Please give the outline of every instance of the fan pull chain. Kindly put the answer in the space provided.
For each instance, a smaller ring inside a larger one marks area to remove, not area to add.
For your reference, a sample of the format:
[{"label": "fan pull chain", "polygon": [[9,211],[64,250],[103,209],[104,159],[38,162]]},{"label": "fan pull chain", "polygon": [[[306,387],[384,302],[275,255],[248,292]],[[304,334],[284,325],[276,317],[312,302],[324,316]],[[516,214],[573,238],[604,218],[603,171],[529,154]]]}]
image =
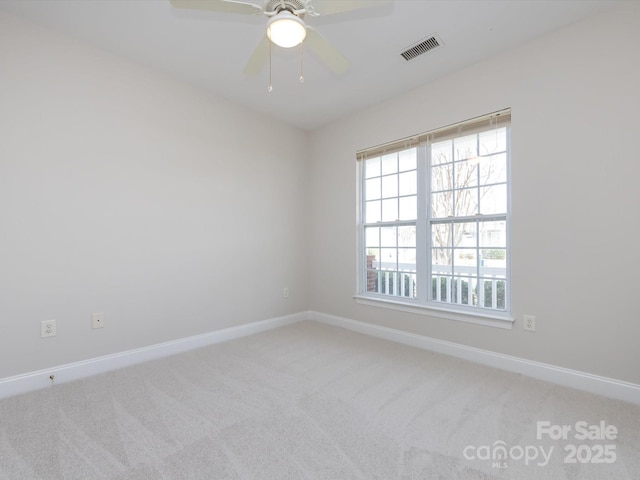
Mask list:
[{"label": "fan pull chain", "polygon": [[304,42],[301,42],[300,45],[300,75],[299,80],[301,84],[304,83],[303,64],[303,54],[304,50],[303,46]]},{"label": "fan pull chain", "polygon": [[271,93],[273,89],[272,82],[272,43],[269,39],[269,83],[267,89],[268,92]]}]

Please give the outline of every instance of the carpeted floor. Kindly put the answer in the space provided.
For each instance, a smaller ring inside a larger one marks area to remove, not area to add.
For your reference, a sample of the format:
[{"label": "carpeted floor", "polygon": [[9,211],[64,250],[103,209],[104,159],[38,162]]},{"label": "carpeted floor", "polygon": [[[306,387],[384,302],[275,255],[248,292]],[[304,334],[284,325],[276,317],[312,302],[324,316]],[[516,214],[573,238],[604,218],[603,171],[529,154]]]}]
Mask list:
[{"label": "carpeted floor", "polygon": [[[114,479],[367,479],[638,479],[640,474],[640,407],[564,388],[509,373],[312,322],[304,322],[249,337],[0,401],[0,478],[4,480],[73,479],[91,480]],[[546,422],[553,434],[555,425],[570,425],[567,437],[553,440],[545,433],[537,439],[537,422]],[[576,438],[584,429],[597,436],[602,421],[618,430],[602,440]]]}]

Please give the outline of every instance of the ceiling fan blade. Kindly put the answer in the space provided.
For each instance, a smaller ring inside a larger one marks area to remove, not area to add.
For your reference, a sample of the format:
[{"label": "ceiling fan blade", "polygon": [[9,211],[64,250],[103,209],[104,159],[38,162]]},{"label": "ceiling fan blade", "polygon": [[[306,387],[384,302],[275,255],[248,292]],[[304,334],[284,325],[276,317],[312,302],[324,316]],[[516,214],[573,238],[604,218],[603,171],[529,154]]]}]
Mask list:
[{"label": "ceiling fan blade", "polygon": [[393,0],[313,0],[312,4],[313,6],[313,12],[321,16],[346,12],[354,10],[379,6],[384,6],[392,3]]},{"label": "ceiling fan blade", "polygon": [[263,13],[262,7],[251,3],[240,2],[232,0],[170,0],[171,5],[176,8],[203,10],[226,13],[247,14],[259,14]]},{"label": "ceiling fan blade", "polygon": [[330,44],[328,40],[312,28],[307,25],[307,35],[303,45],[317,55],[323,63],[330,67],[333,72],[337,74],[343,74],[349,69],[349,61],[334,47]]},{"label": "ceiling fan blade", "polygon": [[267,62],[268,57],[269,53],[269,40],[266,35],[265,35],[258,45],[254,51],[247,64],[243,72],[247,75],[255,75],[259,73],[264,67]]}]

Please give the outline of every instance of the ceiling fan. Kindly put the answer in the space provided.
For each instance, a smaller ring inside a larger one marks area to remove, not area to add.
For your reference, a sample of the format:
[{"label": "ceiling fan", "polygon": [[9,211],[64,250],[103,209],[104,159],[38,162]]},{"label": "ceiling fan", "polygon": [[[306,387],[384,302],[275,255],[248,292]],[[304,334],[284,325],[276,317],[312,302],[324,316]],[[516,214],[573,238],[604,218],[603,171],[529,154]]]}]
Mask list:
[{"label": "ceiling fan", "polygon": [[[393,0],[264,0],[262,6],[256,4],[231,0],[169,0],[172,6],[178,8],[212,11],[226,13],[254,15],[264,15],[268,17],[265,35],[251,56],[244,70],[245,74],[254,75],[260,72],[270,57],[271,43],[287,49],[302,43],[336,74],[343,74],[349,67],[349,61],[319,33],[304,22],[304,16],[324,16],[389,4]],[[304,81],[301,73],[300,81]]]}]

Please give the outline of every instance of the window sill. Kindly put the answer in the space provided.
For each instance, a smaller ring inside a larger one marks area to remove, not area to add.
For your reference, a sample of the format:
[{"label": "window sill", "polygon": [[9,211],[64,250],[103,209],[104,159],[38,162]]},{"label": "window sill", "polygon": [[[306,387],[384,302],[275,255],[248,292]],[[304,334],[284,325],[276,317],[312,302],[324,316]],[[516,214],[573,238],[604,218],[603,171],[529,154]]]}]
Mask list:
[{"label": "window sill", "polygon": [[514,320],[508,312],[496,313],[458,311],[430,306],[421,305],[408,301],[388,298],[359,295],[355,295],[353,299],[359,304],[383,308],[417,314],[482,325],[505,329],[512,329]]}]

